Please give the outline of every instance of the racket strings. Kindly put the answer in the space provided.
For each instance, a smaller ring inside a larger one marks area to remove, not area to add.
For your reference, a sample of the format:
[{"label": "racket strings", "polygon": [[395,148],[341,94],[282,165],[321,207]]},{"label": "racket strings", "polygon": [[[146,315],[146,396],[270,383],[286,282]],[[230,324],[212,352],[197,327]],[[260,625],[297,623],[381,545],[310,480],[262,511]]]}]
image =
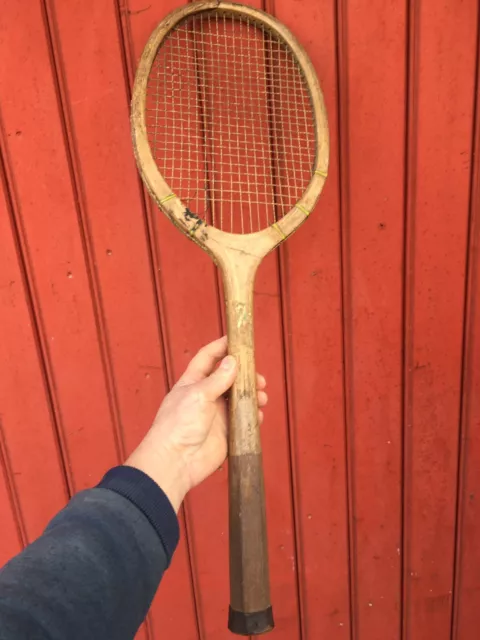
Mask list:
[{"label": "racket strings", "polygon": [[293,54],[274,33],[247,19],[232,18],[215,12],[203,12],[189,17],[168,35],[159,49],[150,73],[147,87],[146,118],[147,134],[154,158],[160,171],[174,192],[192,212],[220,229],[238,233],[254,232],[271,224],[288,212],[301,197],[311,179],[315,153],[314,119],[307,84]]}]

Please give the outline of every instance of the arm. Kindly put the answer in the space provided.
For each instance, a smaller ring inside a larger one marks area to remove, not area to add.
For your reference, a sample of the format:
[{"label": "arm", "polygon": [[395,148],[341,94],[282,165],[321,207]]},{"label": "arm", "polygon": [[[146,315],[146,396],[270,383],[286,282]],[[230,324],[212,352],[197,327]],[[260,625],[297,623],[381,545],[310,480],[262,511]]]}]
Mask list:
[{"label": "arm", "polygon": [[[165,399],[147,436],[122,466],[108,472],[98,487],[80,493],[51,521],[43,535],[7,564],[0,572],[0,627],[2,640],[35,638],[39,640],[50,640],[58,638],[101,640],[107,638],[132,639],[145,616],[178,542],[178,525],[176,514],[187,492],[218,468],[226,456],[226,409],[223,394],[231,386],[236,374],[236,362],[228,356],[216,370],[216,363],[226,355],[226,339],[220,339],[203,348],[194,358],[182,377]],[[266,394],[259,390],[259,405],[266,404]],[[266,382],[259,376],[258,386],[263,388]]]},{"label": "arm", "polygon": [[[40,640],[59,638],[83,639],[118,638],[133,638],[146,613],[178,540],[178,525],[175,513],[168,500],[157,485],[137,470],[118,467],[109,472],[98,488],[79,493],[50,523],[42,536],[7,564],[0,573],[0,636],[2,640],[34,638]],[[149,502],[150,518],[134,503],[116,490],[120,488],[142,496]]]}]

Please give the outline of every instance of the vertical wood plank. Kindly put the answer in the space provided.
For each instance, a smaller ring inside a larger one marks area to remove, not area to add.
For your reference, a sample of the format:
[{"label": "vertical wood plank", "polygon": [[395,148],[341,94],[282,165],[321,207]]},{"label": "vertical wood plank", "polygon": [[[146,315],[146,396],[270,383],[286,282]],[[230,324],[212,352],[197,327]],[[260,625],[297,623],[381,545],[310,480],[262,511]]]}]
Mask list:
[{"label": "vertical wood plank", "polygon": [[361,0],[342,4],[344,59],[340,74],[343,126],[342,164],[346,183],[343,202],[343,261],[344,279],[347,418],[350,454],[351,510],[351,549],[354,586],[352,608],[353,637],[375,639],[398,638],[400,630],[401,572],[400,558],[401,544],[402,396],[402,293],[405,107],[406,41],[406,4],[380,0],[367,4]]},{"label": "vertical wood plank", "polygon": [[464,299],[465,257],[466,257],[478,10],[476,3],[459,3],[450,1],[434,7],[426,3],[412,4],[410,43],[410,114],[408,182],[405,347],[406,353],[405,382],[404,611],[403,636],[414,640],[434,637],[439,639],[450,638],[455,527]]},{"label": "vertical wood plank", "polygon": [[[85,262],[59,108],[54,74],[51,65],[50,51],[41,3],[22,1],[16,3],[4,2],[0,3],[0,52],[4,61],[0,71],[0,90],[3,97],[1,105],[6,147],[17,204],[17,224],[34,295],[34,307],[40,329],[39,335],[56,419],[60,435],[70,487],[75,490],[89,486],[100,478],[106,467],[115,464],[118,459],[117,445],[96,327],[96,318],[91,297],[89,273]],[[95,429],[86,429],[92,423]]]},{"label": "vertical wood plank", "polygon": [[46,391],[44,375],[35,334],[35,322],[25,286],[23,266],[20,261],[18,242],[13,224],[12,203],[2,174],[0,184],[0,361],[0,460],[2,476],[0,498],[0,520],[2,524],[2,539],[0,564],[19,551],[22,545],[40,535],[49,518],[64,506],[67,499],[67,489],[61,462],[55,425]]},{"label": "vertical wood plank", "polygon": [[303,638],[350,638],[348,566],[347,515],[343,393],[341,288],[338,143],[336,50],[334,4],[327,1],[311,6],[285,0],[275,0],[275,15],[291,29],[306,49],[314,64],[325,96],[331,135],[331,155],[328,181],[316,211],[310,216],[307,224],[282,247],[282,268],[287,376],[290,406],[293,477],[299,539],[299,564]]},{"label": "vertical wood plank", "polygon": [[454,601],[454,616],[451,636],[453,640],[474,640],[478,634],[478,601],[480,566],[480,550],[478,542],[480,527],[479,495],[480,489],[480,311],[480,254],[479,250],[480,236],[480,166],[479,162],[480,146],[480,85],[479,48],[477,52],[477,75],[475,123],[470,211],[469,253],[468,260],[469,267],[467,280],[464,328],[463,367],[463,392],[461,448],[458,495],[458,510],[456,550],[456,571],[453,595]]}]

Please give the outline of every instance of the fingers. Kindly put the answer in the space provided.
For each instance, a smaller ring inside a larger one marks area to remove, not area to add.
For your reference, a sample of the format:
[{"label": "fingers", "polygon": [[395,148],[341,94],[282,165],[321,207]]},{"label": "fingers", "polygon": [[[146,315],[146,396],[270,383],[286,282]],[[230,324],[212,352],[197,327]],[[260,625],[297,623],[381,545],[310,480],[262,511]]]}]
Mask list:
[{"label": "fingers", "polygon": [[181,385],[192,384],[202,380],[211,374],[219,359],[223,357],[227,354],[227,339],[224,335],[223,337],[208,344],[201,348],[192,359],[177,384]]},{"label": "fingers", "polygon": [[232,356],[226,356],[222,361],[219,367],[210,375],[198,383],[198,390],[203,393],[205,398],[210,401],[215,401],[231,387],[236,376],[237,370],[237,364],[235,358]]},{"label": "fingers", "polygon": [[[204,379],[212,373],[218,361],[226,355],[228,346],[227,337],[224,336],[202,347],[192,359],[177,384],[192,384]],[[263,390],[266,386],[266,378],[257,372],[257,390]]]},{"label": "fingers", "polygon": [[264,376],[258,373],[257,374],[257,390],[261,390],[265,388],[266,386],[266,380]]},{"label": "fingers", "polygon": [[258,391],[257,394],[257,399],[258,405],[259,407],[263,407],[267,404],[268,400],[268,397],[265,391]]}]

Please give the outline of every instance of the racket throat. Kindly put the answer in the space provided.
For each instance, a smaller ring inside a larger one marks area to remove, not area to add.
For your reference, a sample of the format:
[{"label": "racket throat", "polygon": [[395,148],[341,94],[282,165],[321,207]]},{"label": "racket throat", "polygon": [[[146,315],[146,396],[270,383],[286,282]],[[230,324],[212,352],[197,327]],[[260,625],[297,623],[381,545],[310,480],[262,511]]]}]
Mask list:
[{"label": "racket throat", "polygon": [[254,338],[253,299],[255,274],[261,259],[233,251],[222,265],[226,309],[228,344],[229,353],[236,358],[238,369],[237,376],[230,393],[230,414],[229,451],[230,455],[256,454],[261,452],[258,416]]}]

